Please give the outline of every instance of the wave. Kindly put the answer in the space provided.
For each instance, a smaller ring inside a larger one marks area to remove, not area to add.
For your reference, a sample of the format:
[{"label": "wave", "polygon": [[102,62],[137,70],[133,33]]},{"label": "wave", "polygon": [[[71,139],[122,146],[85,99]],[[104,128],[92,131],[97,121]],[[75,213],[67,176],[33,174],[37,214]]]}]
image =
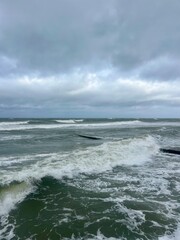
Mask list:
[{"label": "wave", "polygon": [[64,124],[74,124],[79,123],[85,121],[83,119],[79,119],[75,120],[71,119],[66,119],[68,120],[55,120],[56,122]]},{"label": "wave", "polygon": [[[71,152],[62,153],[58,153],[31,155],[24,157],[18,159],[20,166],[23,161],[29,161],[31,164],[19,171],[15,172],[9,169],[3,172],[4,174],[0,175],[0,181],[5,184],[8,184],[14,181],[20,182],[25,181],[30,178],[39,179],[45,176],[51,176],[60,179],[65,176],[72,177],[77,174],[84,173],[88,174],[104,172],[104,171],[111,170],[115,167],[121,165],[137,165],[142,164],[150,160],[152,156],[158,152],[159,148],[154,138],[150,136],[141,138],[127,139],[119,141],[114,142],[106,142],[98,146],[88,147],[84,149],[75,150]],[[14,161],[17,165],[17,159],[13,158],[9,160],[9,163],[12,159],[12,166]],[[0,159],[2,161],[7,162],[6,159]]]},{"label": "wave", "polygon": [[3,187],[4,188],[0,189],[0,210],[0,215],[4,215],[14,208],[17,203],[22,201],[29,193],[33,191],[34,187],[30,182],[18,182],[16,183],[12,183]]},{"label": "wave", "polygon": [[0,131],[9,130],[16,130],[17,127],[18,129],[18,127],[23,129],[24,128],[25,128],[27,124],[28,126],[29,121],[17,121],[9,122],[11,121],[7,121],[5,122],[0,122]]},{"label": "wave", "polygon": [[[34,183],[40,180],[44,177],[50,176],[56,179],[61,179],[64,177],[72,178],[77,176],[80,174],[96,174],[112,170],[114,167],[124,165],[141,165],[151,160],[153,155],[156,154],[159,148],[154,138],[150,136],[147,136],[143,138],[128,139],[115,142],[106,142],[101,145],[92,147],[88,147],[84,149],[75,150],[71,152],[59,153],[55,153],[32,155],[17,158],[13,157],[8,159],[6,158],[0,158],[0,164],[8,167],[7,162],[11,168],[7,168],[1,171],[0,178],[1,185],[0,204],[0,215],[7,214],[10,210],[14,208],[16,204],[22,201],[27,195],[33,191],[35,186]],[[26,160],[26,164],[22,169],[22,162]]]},{"label": "wave", "polygon": [[83,119],[76,119],[75,122],[80,123],[78,122],[83,122],[85,120]]},{"label": "wave", "polygon": [[43,124],[52,124],[55,122],[52,120],[47,120],[39,119],[41,120],[37,119],[32,119],[34,120],[29,120],[28,123],[30,125],[34,125],[35,124],[37,125],[40,124],[38,125]]},{"label": "wave", "polygon": [[75,124],[76,123],[75,120],[56,120],[56,122],[64,124],[70,124],[68,123],[72,124]]},{"label": "wave", "polygon": [[145,128],[154,127],[165,127],[169,126],[173,127],[177,126],[178,127],[180,126],[180,122],[176,121],[171,121],[167,122],[163,121],[158,121],[152,122],[136,120],[118,121],[98,122],[88,122],[88,123],[82,119],[68,119],[66,120],[43,120],[45,121],[34,120],[19,122],[1,122],[0,125],[0,131],[9,131],[18,130],[39,129],[48,129],[63,128],[82,129],[86,129],[107,128],[132,128],[137,127],[135,128],[147,127]]},{"label": "wave", "polygon": [[72,120],[74,119],[71,119],[67,120],[57,120],[45,121],[33,120],[22,122],[10,122],[0,123],[0,131],[8,131],[19,130],[38,129],[47,129],[72,127],[73,128],[102,128],[123,126],[137,125],[141,123],[142,122],[137,120],[133,121],[126,121],[112,122],[108,122],[88,123],[84,123],[84,120],[82,119]]},{"label": "wave", "polygon": [[126,121],[112,122],[108,122],[88,123],[84,123],[84,121],[83,119],[75,120],[70,119],[68,120],[53,120],[49,122],[45,121],[31,121],[23,122],[19,123],[15,122],[12,124],[8,122],[5,123],[0,125],[0,131],[8,131],[19,130],[38,129],[45,129],[64,128],[78,128],[82,129],[87,128],[105,128],[123,126],[138,125],[142,122],[137,120],[133,121]]},{"label": "wave", "polygon": [[17,125],[22,125],[27,124],[30,122],[28,121],[17,121],[9,122],[11,121],[8,121],[4,122],[0,122],[0,126],[4,126],[9,125],[7,126],[12,125],[10,126]]},{"label": "wave", "polygon": [[14,225],[8,222],[8,215],[11,210],[15,208],[17,204],[23,201],[27,195],[28,195],[35,190],[35,186],[30,183],[26,182],[15,183],[15,182],[5,186],[4,185],[2,189],[0,185],[0,227],[1,225],[0,232],[0,239],[12,239],[15,237],[14,232]]}]

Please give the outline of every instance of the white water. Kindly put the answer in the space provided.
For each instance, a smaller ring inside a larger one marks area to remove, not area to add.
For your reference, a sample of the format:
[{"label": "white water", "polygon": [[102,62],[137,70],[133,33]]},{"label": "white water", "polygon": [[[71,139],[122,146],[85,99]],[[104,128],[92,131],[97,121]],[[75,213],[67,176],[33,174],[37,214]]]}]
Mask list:
[{"label": "white water", "polygon": [[64,120],[55,120],[56,122],[66,124],[74,124],[79,123],[85,121],[82,119],[74,119],[76,120],[70,119],[66,120],[62,119]]},{"label": "white water", "polygon": [[173,234],[169,235],[166,235],[161,237],[160,236],[158,240],[180,240],[180,224],[177,229]]},{"label": "white water", "polygon": [[23,182],[18,184],[13,184],[9,186],[8,186],[3,190],[0,193],[0,224],[2,227],[0,230],[0,239],[11,239],[15,236],[13,231],[15,226],[14,225],[9,223],[8,219],[8,215],[11,210],[15,208],[17,204],[23,201],[27,195],[28,195],[33,191],[35,190],[35,187],[30,183]]},{"label": "white water", "polygon": [[30,182],[29,183],[25,182],[24,182],[17,184],[13,184],[9,186],[3,190],[1,191],[0,200],[0,216],[4,215],[8,213],[9,213],[9,211],[13,209],[17,203],[22,201],[29,193],[33,191],[34,188]]},{"label": "white water", "polygon": [[[5,185],[9,185],[3,193],[0,202],[0,212],[2,225],[4,224],[4,232],[8,226],[5,220],[7,214],[30,193],[34,191],[33,180],[38,180],[45,176],[51,176],[57,179],[61,179],[65,176],[72,178],[74,186],[91,191],[103,192],[107,192],[111,195],[103,201],[116,203],[117,209],[127,215],[124,224],[132,229],[145,221],[143,211],[138,211],[124,207],[122,203],[126,200],[133,200],[138,201],[138,199],[126,195],[125,192],[130,189],[135,192],[140,196],[142,192],[145,196],[151,192],[158,197],[161,194],[171,195],[169,188],[169,182],[165,179],[179,171],[178,165],[176,168],[176,161],[171,162],[160,168],[155,168],[152,173],[152,169],[148,169],[147,164],[155,164],[154,160],[154,156],[158,154],[159,147],[155,139],[151,136],[147,136],[140,138],[129,139],[113,142],[106,142],[98,146],[84,148],[64,153],[34,154],[24,157],[9,157],[0,158],[0,162],[1,166],[7,166],[8,170],[0,170],[0,182]],[[108,181],[104,183],[101,179],[85,181],[84,186],[82,181],[78,180],[82,178],[81,173],[90,174],[94,174],[103,173],[103,178],[111,181],[128,184],[122,188],[123,195],[119,195],[119,191],[109,185]],[[134,169],[138,168],[139,176],[126,175],[120,172],[114,175],[112,170],[117,166],[126,166]],[[163,203],[168,218],[174,218],[172,210],[178,208],[177,203],[170,200]],[[179,227],[174,234],[160,237],[159,240],[179,240]],[[109,239],[113,240],[117,238],[106,238],[99,229],[96,235],[88,239]],[[146,201],[151,201],[155,206],[160,203],[151,198]],[[133,183],[140,181],[138,189],[136,189]],[[9,236],[10,240],[13,235],[13,226]],[[19,182],[16,186],[12,185],[13,180]],[[177,189],[180,187],[177,184]]]},{"label": "white water", "polygon": [[132,127],[130,128],[136,127],[140,127],[138,128],[145,127],[154,127],[163,126],[161,127],[170,126],[180,126],[180,122],[152,122],[145,122],[137,120],[127,121],[106,122],[92,123],[83,123],[84,119],[75,120],[71,119],[69,120],[56,120],[57,124],[30,124],[29,121],[13,122],[0,122],[0,131],[24,130],[31,129],[48,129],[61,128],[86,129],[103,128],[116,127],[123,128]]},{"label": "white water", "polygon": [[[1,171],[0,180],[3,184],[8,184],[13,181],[18,181],[20,182],[25,181],[30,178],[40,179],[43,177],[48,175],[57,178],[61,178],[64,176],[72,177],[80,173],[88,173],[86,174],[98,173],[110,170],[117,166],[124,165],[140,165],[146,162],[151,160],[151,157],[157,153],[159,148],[154,138],[147,136],[148,137],[140,138],[128,139],[120,141],[104,143],[101,145],[80,150],[75,150],[71,152],[64,153],[40,154],[17,158],[14,157],[9,159],[4,158],[0,158],[0,165],[6,165],[4,164],[10,165],[19,161],[20,165],[24,161],[30,162],[27,166],[25,165],[19,169],[19,166],[16,168]],[[34,161],[31,163],[32,159]]]},{"label": "white water", "polygon": [[[39,180],[45,176],[51,176],[55,178],[60,179],[65,176],[72,177],[82,173],[90,174],[94,173],[95,174],[111,170],[116,166],[125,165],[141,165],[148,161],[151,161],[152,156],[158,152],[158,146],[152,137],[148,136],[143,138],[125,140],[117,142],[113,142],[105,143],[99,146],[91,147],[81,150],[76,150],[62,154],[60,153],[31,155],[24,157],[13,157],[9,158],[3,157],[0,158],[0,165],[9,167],[7,170],[0,170],[0,181],[2,185],[8,185],[15,181],[22,183],[21,187],[9,187],[0,199],[0,215],[7,213],[19,202],[23,200],[25,196],[33,190],[31,180]],[[27,163],[22,167],[22,162]]]}]

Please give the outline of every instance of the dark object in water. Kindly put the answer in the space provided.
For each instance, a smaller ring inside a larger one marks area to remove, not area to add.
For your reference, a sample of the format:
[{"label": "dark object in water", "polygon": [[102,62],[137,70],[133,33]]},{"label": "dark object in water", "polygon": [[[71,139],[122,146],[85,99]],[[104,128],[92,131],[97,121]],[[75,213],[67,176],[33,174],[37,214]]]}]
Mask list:
[{"label": "dark object in water", "polygon": [[160,149],[161,152],[173,154],[180,155],[180,150],[171,149],[167,149],[161,148]]},{"label": "dark object in water", "polygon": [[85,138],[96,140],[99,140],[103,138],[100,137],[90,136],[78,134],[78,136]]}]

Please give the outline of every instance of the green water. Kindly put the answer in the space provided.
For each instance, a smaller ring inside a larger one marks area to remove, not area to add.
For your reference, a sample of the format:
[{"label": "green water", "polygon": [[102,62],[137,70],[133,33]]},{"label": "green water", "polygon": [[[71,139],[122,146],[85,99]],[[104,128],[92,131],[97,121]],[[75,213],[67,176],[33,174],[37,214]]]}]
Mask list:
[{"label": "green water", "polygon": [[[177,240],[180,236],[179,231],[180,209],[180,156],[167,154],[159,152],[160,147],[179,148],[180,126],[180,120],[176,119],[80,119],[67,119],[62,121],[58,119],[2,119],[0,125],[0,239],[124,239],[156,239],[161,240],[172,239]],[[101,141],[82,138],[76,134],[83,134],[102,137]]]}]

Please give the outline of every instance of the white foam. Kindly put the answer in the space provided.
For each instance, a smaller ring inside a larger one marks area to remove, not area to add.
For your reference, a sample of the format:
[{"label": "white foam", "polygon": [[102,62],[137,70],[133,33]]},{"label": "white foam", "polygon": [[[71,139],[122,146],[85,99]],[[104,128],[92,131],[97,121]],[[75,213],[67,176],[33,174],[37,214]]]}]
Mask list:
[{"label": "white foam", "polygon": [[14,230],[15,226],[13,224],[9,223],[8,218],[8,216],[1,216],[0,219],[1,228],[0,231],[0,239],[3,240],[10,240],[14,238],[15,237]]},{"label": "white foam", "polygon": [[70,123],[71,124],[75,124],[76,122],[76,121],[72,119],[67,119],[69,120],[56,120],[56,122],[65,124],[69,124]]},{"label": "white foam", "polygon": [[22,182],[22,183],[10,185],[10,186],[1,191],[0,200],[0,216],[10,213],[8,212],[13,209],[16,205],[18,203],[22,201],[29,193],[33,191],[34,187],[29,183],[25,182]]},{"label": "white foam", "polygon": [[33,136],[29,136],[17,135],[9,135],[5,136],[2,136],[0,139],[0,141],[7,141],[16,140],[27,139],[31,139],[32,137]]},{"label": "white foam", "polygon": [[174,233],[170,235],[166,235],[158,238],[160,239],[158,240],[179,240],[180,238],[180,224],[177,229]]},{"label": "white foam", "polygon": [[76,119],[75,122],[80,123],[78,122],[83,122],[85,120],[83,119]]},{"label": "white foam", "polygon": [[64,119],[60,120],[62,119],[58,120],[55,120],[56,122],[64,124],[73,124],[80,123],[84,121],[84,119],[65,119],[67,120]]},{"label": "white foam", "polygon": [[134,126],[140,126],[142,122],[138,120],[134,120],[130,121],[130,120],[128,121],[119,121],[111,122],[113,121],[108,122],[104,122],[92,123],[85,123],[78,126],[80,128],[100,128],[115,127],[125,127],[129,126],[127,127]]},{"label": "white foam", "polygon": [[0,157],[0,166],[8,166],[13,164],[14,163],[19,163],[19,159],[18,159],[15,157]]},{"label": "white foam", "polygon": [[[112,170],[114,167],[122,165],[139,165],[143,164],[148,161],[150,161],[152,156],[158,152],[158,146],[155,141],[151,136],[148,136],[143,138],[139,138],[120,141],[104,143],[101,145],[93,147],[89,147],[85,149],[76,150],[62,154],[63,153],[48,154],[42,157],[37,155],[37,160],[41,157],[41,161],[34,162],[24,167],[20,170],[12,169],[14,170],[9,169],[0,175],[0,179],[4,184],[7,183],[7,184],[15,180],[20,182],[25,181],[30,178],[40,179],[41,178],[48,175],[60,179],[64,176],[72,177],[81,173],[86,173],[88,174],[104,172],[108,170]],[[36,157],[34,154],[32,158]]]},{"label": "white foam", "polygon": [[29,122],[15,122],[11,123],[7,122],[3,124],[3,122],[0,126],[0,130],[3,131],[19,130],[38,129],[45,129],[64,128],[77,128],[84,129],[98,128],[117,127],[121,127],[133,126],[138,126],[141,122],[137,120],[131,121],[123,121],[115,122],[97,123],[84,123],[80,124],[78,123],[82,121],[80,120],[74,120],[71,119],[67,120],[56,120],[57,124],[26,124]]},{"label": "white foam", "polygon": [[121,238],[107,237],[102,234],[100,230],[101,229],[98,229],[97,234],[98,235],[94,235],[94,236],[86,239],[91,240],[125,240],[127,239],[123,237]]},{"label": "white foam", "polygon": [[17,165],[18,163],[19,165],[23,162],[32,162],[36,161],[41,160],[41,159],[49,156],[50,157],[54,155],[55,154],[48,153],[50,154],[41,154],[29,155],[18,157],[19,156],[14,156],[0,157],[0,166],[11,166],[15,164]]},{"label": "white foam", "polygon": [[0,122],[0,126],[7,126],[12,125],[10,126],[14,125],[17,125],[28,124],[29,121],[14,121],[12,122],[9,121],[5,122]]},{"label": "white foam", "polygon": [[[29,124],[31,123],[27,121],[21,122],[4,122],[6,123],[1,122],[0,125],[0,131],[22,130],[33,129],[46,129],[63,128],[84,129],[108,128],[111,127],[111,128],[116,127],[123,128],[130,127],[128,128],[140,127],[138,128],[145,127],[151,127],[172,126],[180,126],[180,122],[145,122],[138,120],[118,121],[103,122],[93,123],[85,123],[84,124],[83,119],[76,120],[70,119],[64,120],[54,120],[58,123],[52,124]],[[78,123],[83,122],[80,124]]]},{"label": "white foam", "polygon": [[56,123],[58,124],[26,124],[28,125],[24,124],[12,124],[12,125],[10,124],[0,125],[0,131],[7,131],[22,130],[39,129],[47,129],[64,128],[70,128],[75,127],[79,125],[79,126],[81,125],[74,122],[70,123],[62,124]]},{"label": "white foam", "polygon": [[28,121],[24,121],[4,122],[0,122],[0,131],[2,131],[9,130],[7,131],[15,130],[19,130],[34,129],[38,128],[42,129],[42,128],[46,129],[61,128],[66,128],[68,127],[85,129],[88,128],[98,128],[117,127],[121,128],[132,127],[130,128],[136,127],[140,127],[138,128],[144,127],[148,128],[149,127],[157,127],[176,126],[180,126],[180,121],[164,121],[152,122],[136,120],[118,121],[101,122],[93,123],[85,123],[83,119],[57,119],[55,124],[32,124]]},{"label": "white foam", "polygon": [[133,231],[138,230],[139,226],[141,225],[143,225],[141,224],[145,222],[145,214],[141,211],[139,210],[129,209],[123,205],[122,204],[118,204],[119,206],[119,212],[123,213],[125,217],[126,218],[116,220],[116,222],[119,222],[126,226],[129,230]]},{"label": "white foam", "polygon": [[1,131],[10,130],[22,129],[26,129],[26,128],[28,125],[29,121],[14,121],[12,122],[9,121],[5,122],[0,122],[0,129]]},{"label": "white foam", "polygon": [[17,204],[23,201],[27,195],[31,193],[35,188],[35,187],[31,185],[32,184],[26,182],[22,182],[22,183],[13,184],[9,186],[5,186],[7,187],[2,190],[1,189],[0,200],[0,223],[1,227],[0,232],[0,239],[13,239],[14,235],[14,224],[8,222],[8,215],[11,210],[15,208]]}]

